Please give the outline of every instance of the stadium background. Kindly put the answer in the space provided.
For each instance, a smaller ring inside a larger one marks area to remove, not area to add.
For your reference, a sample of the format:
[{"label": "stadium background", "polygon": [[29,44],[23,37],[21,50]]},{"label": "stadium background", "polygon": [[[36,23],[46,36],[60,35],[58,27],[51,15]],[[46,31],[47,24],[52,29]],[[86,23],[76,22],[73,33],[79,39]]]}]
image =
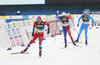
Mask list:
[{"label": "stadium background", "polygon": [[56,14],[57,9],[58,11],[59,9],[61,14],[62,11],[69,12],[72,14],[82,14],[82,11],[84,11],[84,9],[89,9],[91,11],[100,11],[100,0],[45,0],[45,4],[37,4],[39,5],[34,4],[20,5],[0,5],[0,15],[17,15],[16,11],[17,12],[19,9],[21,13],[19,14],[22,15],[51,15],[54,14],[52,15]]},{"label": "stadium background", "polygon": [[[100,1],[94,0],[96,1],[88,0],[89,1],[84,0],[78,1],[80,0],[73,0],[75,1],[69,0],[53,0],[55,1],[51,0],[39,0],[41,1],[45,1],[45,3],[41,4],[27,4],[27,1],[26,4],[23,4],[23,1],[22,4],[10,4],[12,5],[8,4],[10,5],[4,4],[6,5],[1,5],[2,3],[0,2],[1,3],[0,6],[0,30],[1,28],[0,33],[1,34],[0,41],[1,43],[4,42],[3,44],[0,44],[1,47],[8,47],[8,48],[12,47],[11,44],[12,44],[10,40],[10,37],[7,31],[9,31],[9,28],[12,33],[12,29],[17,29],[17,27],[21,29],[22,31],[22,38],[26,38],[23,40],[25,40],[24,42],[28,43],[31,37],[32,29],[34,21],[36,21],[37,16],[41,16],[43,21],[51,22],[51,24],[52,24],[50,29],[52,30],[52,34],[50,36],[54,35],[59,33],[60,34],[59,32],[62,32],[62,27],[59,20],[56,18],[55,17],[57,10],[61,11],[60,12],[60,15],[64,10],[67,13],[71,13],[71,15],[73,18],[74,27],[75,26],[77,26],[77,21],[78,19],[82,14],[85,9],[88,13],[89,11],[92,18],[93,17],[95,21],[95,28],[98,28],[100,25],[100,15],[97,14],[100,14],[100,10],[99,5],[100,7]],[[57,28],[54,23],[56,22],[54,21],[57,21],[57,25],[59,29],[59,31]],[[48,37],[47,34],[45,34],[43,38]],[[26,29],[29,36],[28,37],[26,33],[23,32],[26,32]],[[12,38],[14,38],[14,36],[11,32],[12,37],[13,36]],[[5,42],[5,38],[9,39]],[[17,11],[20,11],[20,14],[17,13]],[[71,29],[73,29],[73,26],[71,26]],[[16,1],[10,0],[11,1],[15,2]],[[9,44],[6,43],[9,41]],[[28,0],[23,0],[26,1]],[[57,29],[56,31],[54,30]],[[46,33],[46,29],[45,32]],[[91,24],[90,25],[91,27]],[[51,31],[50,32],[51,34]],[[24,36],[26,37],[23,37]],[[29,37],[30,35],[30,38]],[[2,40],[4,41],[1,41]]]}]

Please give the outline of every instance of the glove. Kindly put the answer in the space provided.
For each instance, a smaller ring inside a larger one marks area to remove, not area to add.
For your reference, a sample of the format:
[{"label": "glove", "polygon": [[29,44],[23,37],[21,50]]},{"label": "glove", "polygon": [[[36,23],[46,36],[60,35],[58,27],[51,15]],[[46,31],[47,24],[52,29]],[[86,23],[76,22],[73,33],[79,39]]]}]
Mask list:
[{"label": "glove", "polygon": [[93,23],[92,26],[93,28]]},{"label": "glove", "polygon": [[48,28],[47,34],[49,34],[50,33]]},{"label": "glove", "polygon": [[57,11],[57,15],[59,12],[60,11]]},{"label": "glove", "polygon": [[33,29],[32,36],[34,35],[34,31]]},{"label": "glove", "polygon": [[77,27],[79,27],[79,24],[77,24]]}]

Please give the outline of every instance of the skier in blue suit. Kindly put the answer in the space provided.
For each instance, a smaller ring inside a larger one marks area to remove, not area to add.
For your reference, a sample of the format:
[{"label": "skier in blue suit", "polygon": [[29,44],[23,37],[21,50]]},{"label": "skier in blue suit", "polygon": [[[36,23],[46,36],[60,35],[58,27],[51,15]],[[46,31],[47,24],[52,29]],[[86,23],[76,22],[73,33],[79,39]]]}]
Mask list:
[{"label": "skier in blue suit", "polygon": [[69,36],[70,37],[73,44],[73,45],[77,46],[74,41],[73,36],[72,38],[70,27],[69,23],[69,19],[73,18],[70,16],[66,16],[66,13],[64,12],[62,12],[62,16],[57,16],[59,15],[59,11],[57,11],[56,18],[58,17],[61,21],[61,22],[63,29],[64,36],[65,46],[64,46],[66,49],[67,45],[67,32]]},{"label": "skier in blue suit", "polygon": [[90,16],[86,13],[88,12],[84,12],[84,13],[78,20],[77,28],[79,25],[80,19],[82,19],[82,24],[80,28],[78,36],[76,41],[74,42],[78,42],[79,41],[79,37],[80,37],[82,31],[85,30],[85,41],[86,47],[88,43],[87,42],[88,38],[87,40],[88,37],[87,36],[88,29],[89,21],[90,18],[92,21],[92,26],[93,28],[94,20],[91,16]]}]

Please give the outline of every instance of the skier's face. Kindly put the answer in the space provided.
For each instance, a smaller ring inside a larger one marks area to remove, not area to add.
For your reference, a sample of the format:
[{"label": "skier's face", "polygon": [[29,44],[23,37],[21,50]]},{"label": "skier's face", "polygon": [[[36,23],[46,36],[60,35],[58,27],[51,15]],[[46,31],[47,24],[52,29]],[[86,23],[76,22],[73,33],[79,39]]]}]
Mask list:
[{"label": "skier's face", "polygon": [[85,18],[87,15],[88,14],[84,14]]},{"label": "skier's face", "polygon": [[64,18],[67,16],[62,16]]},{"label": "skier's face", "polygon": [[38,24],[41,24],[41,20],[37,20]]}]

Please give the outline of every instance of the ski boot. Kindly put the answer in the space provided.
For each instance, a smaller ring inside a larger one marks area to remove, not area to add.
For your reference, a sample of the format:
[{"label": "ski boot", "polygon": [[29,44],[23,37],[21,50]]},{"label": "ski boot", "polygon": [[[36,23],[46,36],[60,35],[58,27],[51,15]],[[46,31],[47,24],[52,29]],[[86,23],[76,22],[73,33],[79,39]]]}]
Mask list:
[{"label": "ski boot", "polygon": [[87,39],[85,43],[87,47],[87,44],[88,46]]},{"label": "ski boot", "polygon": [[39,52],[39,56],[41,59],[42,54],[40,50]]},{"label": "ski boot", "polygon": [[23,53],[26,52],[28,48],[25,49],[19,53]]},{"label": "ski boot", "polygon": [[78,37],[77,40],[74,41],[77,42],[79,41],[79,39]]},{"label": "ski boot", "polygon": [[67,43],[66,42],[64,47],[66,48],[67,47]]},{"label": "ski boot", "polygon": [[73,45],[76,45],[74,41],[72,41]]}]

